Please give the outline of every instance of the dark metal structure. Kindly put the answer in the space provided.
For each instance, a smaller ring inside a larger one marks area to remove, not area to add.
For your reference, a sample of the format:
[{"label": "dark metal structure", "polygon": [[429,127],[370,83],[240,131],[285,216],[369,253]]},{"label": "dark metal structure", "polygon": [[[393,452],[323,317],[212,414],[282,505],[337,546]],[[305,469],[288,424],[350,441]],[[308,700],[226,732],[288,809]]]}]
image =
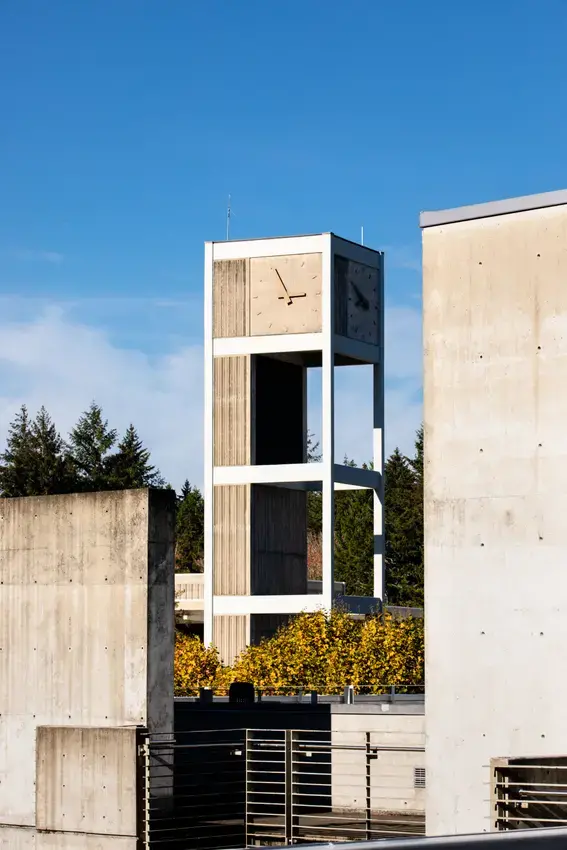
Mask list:
[{"label": "dark metal structure", "polygon": [[145,779],[144,788],[145,834],[146,846],[152,850],[216,850],[280,844],[295,845],[317,840],[330,841],[363,840],[424,833],[424,815],[381,811],[378,806],[387,778],[381,777],[372,766],[386,751],[409,752],[423,748],[401,748],[379,747],[372,743],[370,733],[362,733],[362,742],[333,740],[330,730],[296,730],[218,729],[176,735],[175,740],[147,736],[141,748]]}]

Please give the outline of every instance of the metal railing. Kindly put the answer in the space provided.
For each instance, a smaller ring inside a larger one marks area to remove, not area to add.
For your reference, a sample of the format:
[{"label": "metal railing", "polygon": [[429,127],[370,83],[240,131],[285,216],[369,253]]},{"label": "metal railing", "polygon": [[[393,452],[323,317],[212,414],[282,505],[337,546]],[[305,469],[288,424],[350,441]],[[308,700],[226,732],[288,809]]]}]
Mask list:
[{"label": "metal railing", "polygon": [[[438,837],[396,839],[387,843],[388,850],[563,850],[567,844],[567,829],[534,829],[464,835],[457,835]],[[323,844],[319,843],[302,845],[306,849],[310,848],[337,847],[342,850],[385,850],[383,839],[368,842],[344,843],[337,845],[331,842]]]},{"label": "metal railing", "polygon": [[[425,687],[423,683],[400,683],[396,684],[386,683],[358,683],[354,685],[338,685],[334,688],[312,688],[297,686],[277,687],[265,686],[261,688],[255,688],[255,701],[266,701],[277,698],[283,701],[312,702],[343,702],[346,689],[351,690],[356,702],[370,702],[375,701],[379,698],[388,698],[392,700],[408,698],[419,698],[423,701],[425,694]],[[198,701],[203,691],[207,691],[209,697],[216,701],[222,701],[228,698],[229,683],[222,686],[199,687],[195,685],[189,693],[176,695],[176,701]]]},{"label": "metal railing", "polygon": [[170,848],[210,850],[279,844],[289,845],[317,841],[347,841],[424,834],[423,793],[423,747],[390,746],[377,742],[375,733],[290,730],[232,730],[180,733],[175,739],[147,737],[142,748],[146,775],[144,808],[146,845],[149,850]]},{"label": "metal railing", "polygon": [[146,848],[153,850],[221,850],[225,848],[245,848],[245,732],[241,729],[181,733],[172,740],[158,736],[147,737],[143,749],[147,779],[145,784]]},{"label": "metal railing", "polygon": [[279,732],[249,731],[246,738],[246,836],[248,845],[279,841],[288,845],[304,843],[308,841],[346,841],[424,834],[423,802],[418,802],[422,785],[415,786],[415,766],[423,767],[423,747],[377,745],[372,733],[287,730]]},{"label": "metal railing", "polygon": [[519,830],[528,828],[567,827],[567,757],[539,757],[533,758],[496,759],[492,763],[493,786],[492,793],[495,829],[502,831]]}]

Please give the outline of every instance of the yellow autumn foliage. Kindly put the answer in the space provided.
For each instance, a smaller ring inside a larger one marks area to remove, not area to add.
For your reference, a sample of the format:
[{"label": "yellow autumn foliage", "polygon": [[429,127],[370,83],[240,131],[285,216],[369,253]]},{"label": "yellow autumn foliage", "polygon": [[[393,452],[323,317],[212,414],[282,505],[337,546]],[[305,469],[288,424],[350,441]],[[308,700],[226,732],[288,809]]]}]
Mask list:
[{"label": "yellow autumn foliage", "polygon": [[199,637],[176,631],[174,657],[174,691],[176,695],[181,696],[197,695],[201,687],[216,687],[223,668],[216,647],[205,647]]},{"label": "yellow autumn foliage", "polygon": [[323,611],[299,614],[272,637],[246,649],[232,667],[223,667],[215,648],[205,648],[198,638],[177,634],[175,660],[175,695],[196,695],[201,687],[211,687],[218,693],[226,693],[231,681],[247,681],[266,694],[296,693],[300,690],[315,690],[322,694],[341,693],[345,686],[352,684],[358,693],[381,693],[394,684],[399,691],[422,685],[424,674],[424,638],[423,619],[396,619],[388,615],[375,615],[356,621],[341,609],[328,613]]}]

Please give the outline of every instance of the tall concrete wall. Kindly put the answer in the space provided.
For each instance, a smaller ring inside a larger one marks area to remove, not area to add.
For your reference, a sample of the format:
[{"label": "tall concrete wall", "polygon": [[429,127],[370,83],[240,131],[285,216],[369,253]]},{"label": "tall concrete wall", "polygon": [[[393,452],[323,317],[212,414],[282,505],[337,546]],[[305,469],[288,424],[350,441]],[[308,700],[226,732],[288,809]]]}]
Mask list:
[{"label": "tall concrete wall", "polygon": [[423,230],[425,389],[425,476],[427,811],[428,834],[481,832],[490,829],[489,766],[491,757],[552,754],[566,750],[564,653],[567,640],[567,392],[567,196],[561,204],[496,215],[494,207],[455,215],[455,223],[433,223]]},{"label": "tall concrete wall", "polygon": [[173,732],[174,552],[174,495],[168,491],[136,491],[0,500],[0,825],[36,826],[36,736],[38,727],[53,726],[110,728],[142,726],[156,732]]}]

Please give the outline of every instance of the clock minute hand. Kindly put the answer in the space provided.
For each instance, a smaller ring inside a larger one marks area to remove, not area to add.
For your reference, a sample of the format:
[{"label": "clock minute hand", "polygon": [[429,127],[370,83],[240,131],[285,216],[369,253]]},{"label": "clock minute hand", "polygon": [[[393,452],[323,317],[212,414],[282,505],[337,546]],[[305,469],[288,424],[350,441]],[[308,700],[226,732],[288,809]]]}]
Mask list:
[{"label": "clock minute hand", "polygon": [[292,299],[282,278],[277,268],[274,268],[275,271],[287,297],[287,303],[288,305],[292,304]]}]

